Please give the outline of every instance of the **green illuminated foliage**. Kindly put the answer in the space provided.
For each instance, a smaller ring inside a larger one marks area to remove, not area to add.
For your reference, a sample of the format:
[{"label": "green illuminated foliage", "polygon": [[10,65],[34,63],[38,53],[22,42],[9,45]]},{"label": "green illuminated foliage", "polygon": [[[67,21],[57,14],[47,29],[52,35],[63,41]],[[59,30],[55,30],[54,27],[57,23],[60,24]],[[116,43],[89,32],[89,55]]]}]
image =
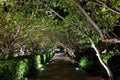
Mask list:
[{"label": "green illuminated foliage", "polygon": [[34,61],[35,65],[35,68],[38,70],[44,65],[41,63],[41,59],[40,55],[35,55],[34,59],[35,63]]},{"label": "green illuminated foliage", "polygon": [[84,57],[80,60],[79,65],[81,68],[88,68],[91,64],[91,62],[85,57]]}]

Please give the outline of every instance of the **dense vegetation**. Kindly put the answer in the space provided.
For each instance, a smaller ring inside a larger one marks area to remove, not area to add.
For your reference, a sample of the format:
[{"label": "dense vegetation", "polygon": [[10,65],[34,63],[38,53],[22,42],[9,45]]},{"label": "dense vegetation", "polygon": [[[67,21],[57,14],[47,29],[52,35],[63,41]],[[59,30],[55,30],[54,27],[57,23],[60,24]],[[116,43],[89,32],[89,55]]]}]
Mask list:
[{"label": "dense vegetation", "polygon": [[52,59],[53,53],[49,52],[45,52],[47,53],[41,54],[28,55],[24,56],[12,57],[11,59],[5,60],[4,59],[0,60],[0,79],[5,80],[28,80],[27,77],[28,77],[32,74],[30,73],[33,73],[37,71],[42,70],[45,63],[46,64],[50,59],[51,57]]},{"label": "dense vegetation", "polygon": [[[110,68],[111,66],[113,71],[116,66],[118,70],[120,66],[117,65],[109,62],[109,59],[113,57],[113,56],[120,55],[119,51],[120,51],[119,47],[120,47],[119,43],[120,31],[120,1],[118,0],[64,0],[0,0],[0,58],[3,59],[0,63],[0,64],[4,63],[4,59],[9,60],[7,59],[12,59],[13,56],[32,55],[37,54],[41,54],[43,49],[44,48],[48,49],[54,47],[57,43],[61,43],[65,45],[68,49],[73,51],[76,56],[75,59],[82,62],[78,64],[83,68],[87,68],[89,66],[93,67],[92,63],[93,64],[95,65],[94,58],[97,62],[97,59],[95,55],[95,51],[91,49],[91,43],[89,39],[91,39],[96,45],[101,55],[103,61],[107,64],[108,61]],[[16,68],[18,63],[20,62],[17,63],[12,60],[5,62],[5,65],[15,65]],[[118,72],[116,75],[117,71],[114,71],[114,76],[119,76]],[[23,62],[24,65],[24,58],[20,63]],[[37,60],[40,57],[36,57]],[[89,63],[85,65],[83,63]],[[101,72],[97,72],[101,74],[103,73]],[[115,59],[115,57],[113,61],[114,63]],[[104,71],[106,70],[102,69],[104,73]],[[100,65],[98,60],[97,64],[98,63]],[[6,68],[4,67],[2,66],[2,68]],[[0,72],[2,72],[1,68]],[[87,69],[88,71],[91,69]],[[95,66],[98,67],[98,65]],[[26,66],[26,61],[25,64]]]}]

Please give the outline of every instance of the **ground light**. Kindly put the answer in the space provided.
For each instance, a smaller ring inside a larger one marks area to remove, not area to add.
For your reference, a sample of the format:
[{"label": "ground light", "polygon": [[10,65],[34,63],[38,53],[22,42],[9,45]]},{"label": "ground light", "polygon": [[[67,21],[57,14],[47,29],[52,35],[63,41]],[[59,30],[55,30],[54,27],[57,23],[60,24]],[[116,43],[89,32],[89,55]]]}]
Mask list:
[{"label": "ground light", "polygon": [[78,71],[81,69],[77,67],[76,66],[75,70]]},{"label": "ground light", "polygon": [[45,70],[43,67],[39,69],[42,71]]},{"label": "ground light", "polygon": [[37,68],[40,69],[44,66],[42,64],[38,64]]}]

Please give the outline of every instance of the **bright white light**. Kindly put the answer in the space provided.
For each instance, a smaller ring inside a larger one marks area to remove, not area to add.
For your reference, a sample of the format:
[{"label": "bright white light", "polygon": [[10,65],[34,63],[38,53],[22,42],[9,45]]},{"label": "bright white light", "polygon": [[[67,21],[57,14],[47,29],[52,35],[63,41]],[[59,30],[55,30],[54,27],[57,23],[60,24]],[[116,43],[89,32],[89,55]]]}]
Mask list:
[{"label": "bright white light", "polygon": [[40,64],[38,65],[38,69],[42,67],[44,65]]},{"label": "bright white light", "polygon": [[42,71],[45,69],[43,68],[39,69]]},{"label": "bright white light", "polygon": [[78,71],[80,69],[77,67],[74,69]]}]

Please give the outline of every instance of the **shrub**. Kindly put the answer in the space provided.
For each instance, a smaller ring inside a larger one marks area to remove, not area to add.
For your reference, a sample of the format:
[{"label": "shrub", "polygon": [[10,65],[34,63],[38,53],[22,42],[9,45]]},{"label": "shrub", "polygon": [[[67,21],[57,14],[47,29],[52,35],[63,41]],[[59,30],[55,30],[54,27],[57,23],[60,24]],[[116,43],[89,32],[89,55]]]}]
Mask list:
[{"label": "shrub", "polygon": [[40,55],[35,55],[34,57],[34,61],[35,65],[34,65],[36,70],[40,69],[43,65],[41,62],[41,58]]},{"label": "shrub", "polygon": [[11,60],[0,60],[0,79],[7,80],[20,80],[24,78],[24,76],[27,72],[28,71],[27,60],[15,60],[17,61]]},{"label": "shrub", "polygon": [[0,61],[0,80],[2,79],[3,80],[27,80],[27,78],[25,78],[26,75],[35,71],[35,70],[39,70],[43,65],[43,63],[44,65],[48,57],[48,60],[50,60],[50,58],[54,55],[50,53],[48,54],[43,54],[31,55],[21,56],[15,57],[11,57],[10,60],[3,60],[5,59],[1,60]]},{"label": "shrub", "polygon": [[[0,60],[0,79],[7,80],[13,80],[11,79],[15,78],[15,71],[13,67],[15,67],[12,65],[15,65],[15,62],[11,60]],[[13,74],[14,74],[14,75],[13,76]]]},{"label": "shrub", "polygon": [[80,60],[79,65],[81,68],[88,68],[91,64],[91,62],[85,57],[84,57]]},{"label": "shrub", "polygon": [[16,80],[24,79],[24,75],[27,74],[28,70],[28,66],[27,63],[28,65],[28,60],[26,59],[22,60],[19,60],[16,64],[15,69],[16,67]]},{"label": "shrub", "polygon": [[50,52],[50,60],[54,55],[55,53]]},{"label": "shrub", "polygon": [[50,53],[48,52],[46,52],[46,61],[47,63],[50,59]]},{"label": "shrub", "polygon": [[108,53],[102,53],[102,57],[104,62],[107,63],[108,60],[112,57],[118,53],[111,51]]},{"label": "shrub", "polygon": [[10,52],[9,58],[18,57],[18,53],[16,52],[12,52],[11,54]]}]

